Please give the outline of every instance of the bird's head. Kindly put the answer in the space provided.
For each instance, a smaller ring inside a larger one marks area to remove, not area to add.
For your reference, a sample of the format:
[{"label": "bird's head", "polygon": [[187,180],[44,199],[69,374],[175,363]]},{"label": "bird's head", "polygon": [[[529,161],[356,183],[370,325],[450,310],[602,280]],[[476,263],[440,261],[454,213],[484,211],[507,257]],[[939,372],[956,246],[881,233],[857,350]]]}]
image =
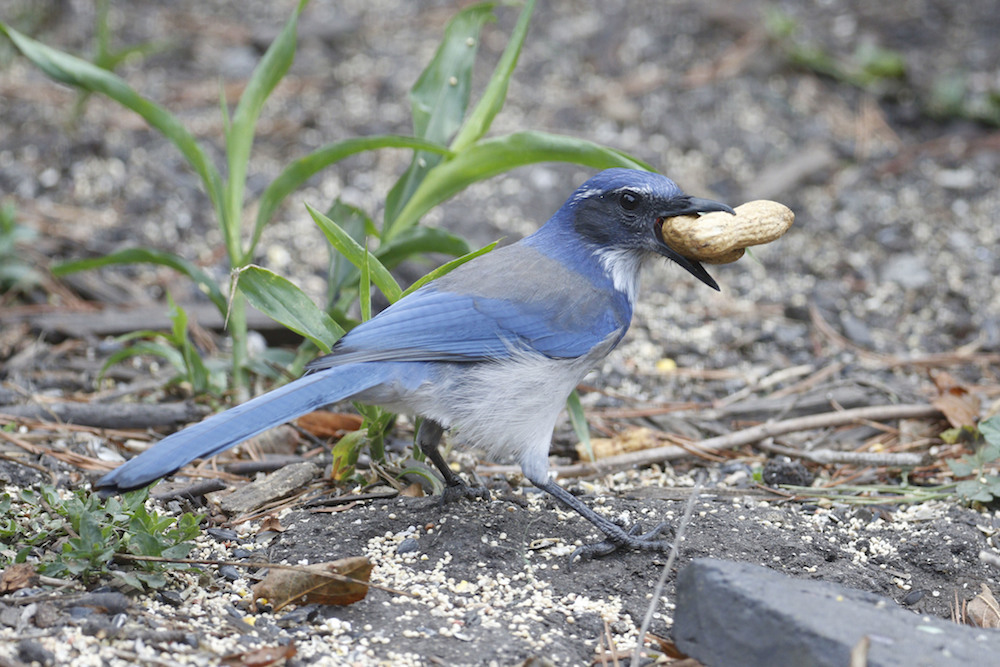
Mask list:
[{"label": "bird's head", "polygon": [[734,212],[728,205],[687,195],[670,179],[655,173],[619,168],[604,170],[581,185],[564,205],[575,231],[591,244],[603,250],[644,256],[655,253],[674,261],[710,287],[719,290],[718,285],[699,262],[682,256],[664,242],[660,229],[665,218],[714,211]]}]

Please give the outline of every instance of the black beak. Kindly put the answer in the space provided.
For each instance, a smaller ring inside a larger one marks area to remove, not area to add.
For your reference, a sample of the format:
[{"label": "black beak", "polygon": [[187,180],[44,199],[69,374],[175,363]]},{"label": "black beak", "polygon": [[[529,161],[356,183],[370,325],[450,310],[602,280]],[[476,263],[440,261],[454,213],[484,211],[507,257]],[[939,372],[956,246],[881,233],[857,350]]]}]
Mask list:
[{"label": "black beak", "polygon": [[672,200],[670,206],[662,212],[658,219],[655,234],[657,252],[678,264],[694,276],[710,287],[718,291],[720,290],[719,286],[698,261],[687,258],[681,255],[668,246],[663,240],[659,227],[663,218],[717,211],[727,212],[735,215],[733,209],[726,204],[702,198],[683,196]]}]

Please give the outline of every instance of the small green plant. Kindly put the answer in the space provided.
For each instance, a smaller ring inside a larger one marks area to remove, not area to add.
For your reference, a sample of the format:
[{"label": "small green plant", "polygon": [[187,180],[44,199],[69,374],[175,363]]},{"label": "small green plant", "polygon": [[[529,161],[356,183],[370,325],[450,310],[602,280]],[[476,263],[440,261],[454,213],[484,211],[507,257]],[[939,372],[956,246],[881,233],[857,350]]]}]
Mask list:
[{"label": "small green plant", "polygon": [[783,52],[788,61],[795,65],[866,90],[876,89],[905,78],[907,70],[906,60],[899,52],[868,43],[860,43],[850,58],[837,58],[819,45],[802,40],[798,35],[799,27],[794,18],[779,9],[772,9],[765,14],[765,27],[771,39]]},{"label": "small green plant", "polygon": [[219,365],[204,361],[201,355],[188,334],[188,315],[168,293],[169,315],[173,325],[171,331],[166,333],[153,330],[138,330],[118,337],[118,342],[128,342],[133,341],[131,345],[110,355],[103,365],[98,376],[98,383],[110,367],[128,358],[144,355],[159,357],[169,362],[177,372],[171,383],[187,382],[195,394],[221,395],[226,390],[225,371]]},{"label": "small green plant", "polygon": [[30,287],[38,283],[41,278],[39,274],[31,264],[23,259],[23,253],[20,246],[29,242],[36,237],[36,233],[31,229],[18,223],[16,215],[16,209],[12,202],[4,202],[0,207],[0,294]]},{"label": "small green plant", "polygon": [[974,449],[973,453],[956,460],[951,460],[947,462],[955,478],[970,477],[973,478],[956,483],[954,492],[965,502],[988,503],[1000,497],[1000,477],[995,468],[991,471],[987,469],[1000,460],[1000,417],[994,417],[980,423],[977,428],[956,430],[946,433],[944,437],[956,441],[964,435],[968,436],[971,445]]},{"label": "small green plant", "polygon": [[199,524],[203,517],[188,512],[175,519],[146,509],[148,490],[142,489],[102,500],[97,496],[79,489],[65,499],[51,485],[42,485],[39,490],[25,489],[15,501],[8,493],[0,497],[0,536],[4,543],[16,547],[12,558],[7,551],[0,554],[0,562],[26,562],[30,557],[37,558],[39,572],[52,577],[78,579],[87,584],[110,577],[139,590],[166,586],[165,570],[186,569],[184,564],[143,561],[128,562],[124,569],[110,567],[118,555],[136,555],[177,559],[186,557],[194,546],[189,542],[200,534]]},{"label": "small green plant", "polygon": [[[231,115],[226,99],[222,100],[226,165],[225,179],[201,144],[172,113],[151,100],[144,98],[113,72],[42,44],[0,22],[0,29],[28,59],[54,79],[85,91],[101,93],[135,112],[175,145],[198,176],[211,202],[221,230],[231,271],[242,277],[228,304],[222,287],[205,272],[179,255],[143,248],[133,248],[95,258],[66,263],[53,268],[57,274],[117,264],[148,262],[172,267],[191,278],[227,319],[232,342],[231,377],[238,394],[247,391],[249,367],[245,294],[250,282],[243,279],[254,258],[262,232],[286,197],[321,170],[349,156],[365,151],[388,148],[414,150],[410,166],[388,194],[381,229],[354,226],[346,236],[356,243],[369,235],[378,242],[371,274],[432,250],[461,254],[469,251],[464,241],[441,231],[418,226],[421,216],[471,184],[523,165],[544,161],[568,161],[599,168],[618,166],[649,168],[642,163],[618,151],[575,138],[529,131],[491,138],[484,137],[505,101],[508,83],[518,59],[534,7],[534,0],[526,2],[508,45],[477,105],[467,114],[480,30],[494,15],[495,2],[480,3],[461,10],[448,25],[438,51],[411,91],[413,136],[391,135],[353,138],[329,144],[288,165],[266,188],[257,202],[257,213],[251,224],[245,224],[245,189],[256,125],[264,103],[287,72],[295,55],[298,20],[309,0],[302,0],[256,67]],[[324,350],[351,324],[341,308],[334,308],[333,316],[318,322]],[[274,279],[258,286],[271,292],[253,294],[255,300],[279,305],[289,299],[288,281]],[[330,271],[337,274],[336,289],[355,284],[352,272]],[[335,306],[353,298],[353,288],[334,290]]]}]

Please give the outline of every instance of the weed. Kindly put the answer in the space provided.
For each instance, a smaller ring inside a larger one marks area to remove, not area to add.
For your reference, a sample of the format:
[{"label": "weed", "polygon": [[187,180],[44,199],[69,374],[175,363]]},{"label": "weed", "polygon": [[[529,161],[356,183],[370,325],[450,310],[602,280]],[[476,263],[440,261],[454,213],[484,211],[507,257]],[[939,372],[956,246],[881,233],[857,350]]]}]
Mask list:
[{"label": "weed", "polygon": [[36,560],[38,572],[52,577],[77,579],[87,584],[110,577],[136,589],[160,588],[166,585],[165,570],[186,569],[185,565],[131,560],[120,569],[111,567],[119,554],[175,558],[185,558],[193,546],[189,541],[199,536],[201,516],[186,513],[175,519],[146,509],[148,491],[143,489],[104,499],[80,489],[65,497],[50,485],[42,485],[38,490],[24,489],[16,500],[6,493],[0,499],[0,539],[12,549],[0,551],[0,564]]}]

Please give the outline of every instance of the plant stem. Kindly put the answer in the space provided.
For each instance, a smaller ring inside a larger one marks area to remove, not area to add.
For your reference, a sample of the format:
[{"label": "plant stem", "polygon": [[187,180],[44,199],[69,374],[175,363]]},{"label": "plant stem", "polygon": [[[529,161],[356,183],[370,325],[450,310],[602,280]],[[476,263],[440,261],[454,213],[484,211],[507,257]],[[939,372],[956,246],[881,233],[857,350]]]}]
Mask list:
[{"label": "plant stem", "polygon": [[239,290],[235,290],[232,295],[229,314],[228,327],[232,343],[232,386],[236,393],[236,399],[241,402],[247,398],[249,393],[248,378],[246,370],[248,366],[247,327],[246,302],[244,295]]}]

